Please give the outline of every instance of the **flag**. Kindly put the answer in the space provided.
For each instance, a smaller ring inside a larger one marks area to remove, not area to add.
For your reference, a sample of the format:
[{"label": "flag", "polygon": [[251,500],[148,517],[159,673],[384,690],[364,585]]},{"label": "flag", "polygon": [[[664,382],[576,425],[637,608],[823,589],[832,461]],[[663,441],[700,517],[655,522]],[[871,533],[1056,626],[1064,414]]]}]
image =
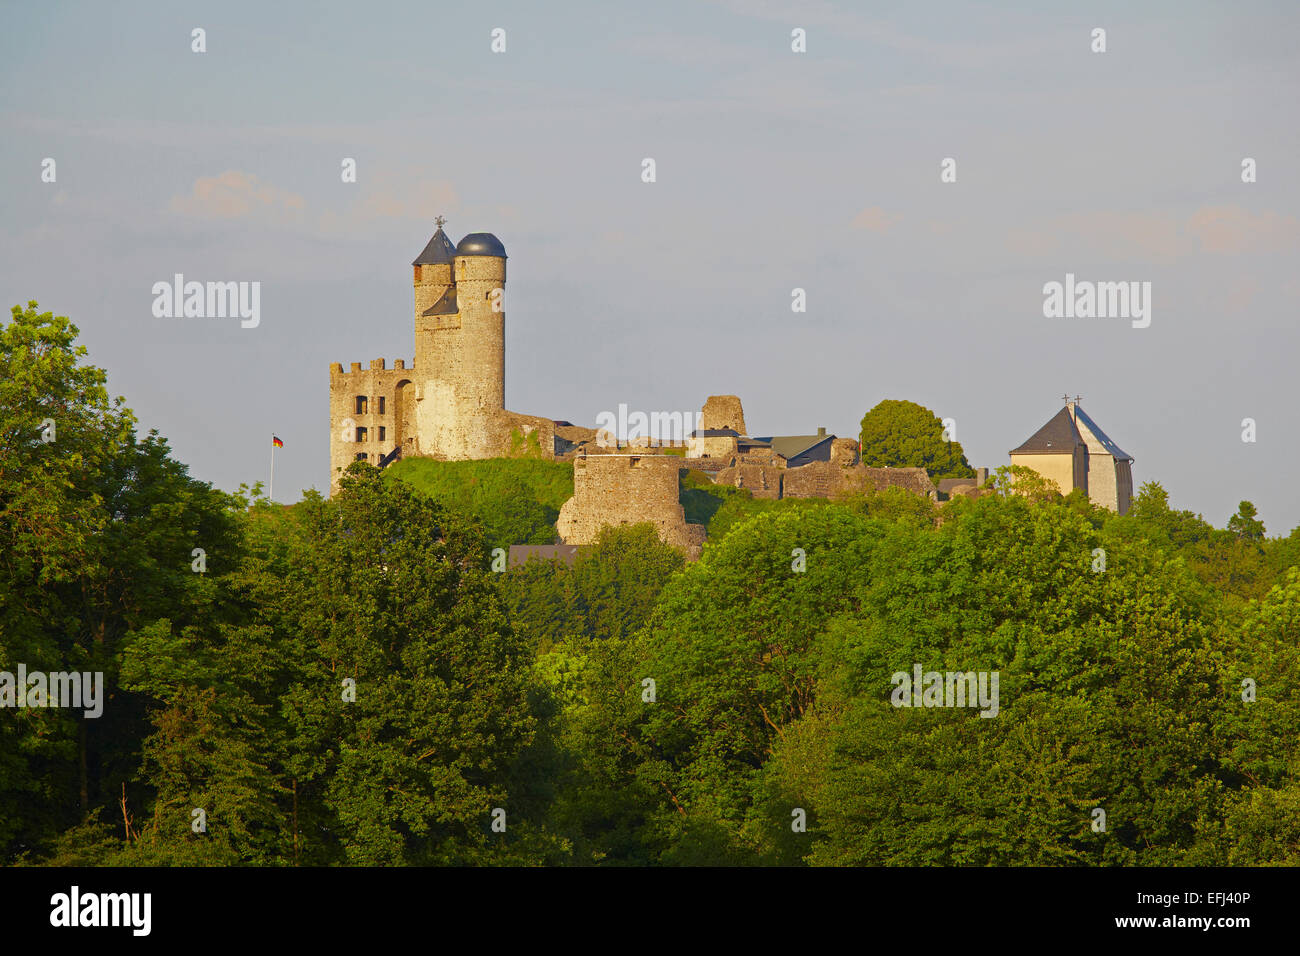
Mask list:
[{"label": "flag", "polygon": [[273,435],[273,445],[278,448],[283,447],[283,441]]}]

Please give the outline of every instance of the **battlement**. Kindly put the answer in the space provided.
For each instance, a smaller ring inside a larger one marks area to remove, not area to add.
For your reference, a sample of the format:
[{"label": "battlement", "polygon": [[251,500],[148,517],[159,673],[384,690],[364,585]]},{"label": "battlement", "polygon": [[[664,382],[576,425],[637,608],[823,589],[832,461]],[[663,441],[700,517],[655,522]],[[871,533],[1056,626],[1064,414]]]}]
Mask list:
[{"label": "battlement", "polygon": [[409,371],[413,369],[414,365],[409,370],[404,359],[394,360],[392,369],[388,369],[384,357],[370,360],[368,369],[362,369],[362,362],[352,362],[348,371],[344,371],[342,363],[335,362],[330,364],[330,372],[331,378],[338,376],[346,376],[357,374],[367,375],[376,371]]}]

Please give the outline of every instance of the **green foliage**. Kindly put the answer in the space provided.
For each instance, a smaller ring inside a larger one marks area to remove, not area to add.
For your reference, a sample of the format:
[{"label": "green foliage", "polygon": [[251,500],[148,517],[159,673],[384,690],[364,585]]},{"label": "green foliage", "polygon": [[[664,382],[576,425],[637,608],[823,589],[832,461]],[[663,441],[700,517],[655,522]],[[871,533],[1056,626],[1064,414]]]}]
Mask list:
[{"label": "green foliage", "polygon": [[550,544],[556,539],[555,525],[561,505],[573,494],[572,464],[523,458],[447,462],[415,458],[396,462],[384,471],[385,480],[405,482],[446,509],[471,517],[479,522],[488,550],[498,547],[508,549],[511,544]]},{"label": "green foliage", "polygon": [[[130,632],[164,618],[187,624],[208,618],[218,610],[222,595],[214,580],[239,562],[241,532],[230,510],[233,499],[190,477],[155,432],[140,440],[134,434],[134,418],[119,399],[109,402],[103,370],[81,363],[85,349],[74,345],[77,328],[30,303],[26,311],[15,307],[12,322],[0,329],[0,670],[13,672],[20,662],[32,671],[103,672],[106,695],[115,695],[100,718],[85,718],[82,711],[56,708],[5,710],[0,721],[0,858],[22,847],[40,846],[57,831],[80,822],[95,806],[114,799],[139,762],[133,747],[145,734],[143,702],[131,694],[118,694],[118,660]],[[192,572],[192,550],[197,547],[208,553],[208,574]],[[41,441],[42,421],[53,420],[52,441]]]},{"label": "green foliage", "polygon": [[518,427],[512,428],[509,436],[510,446],[508,457],[515,458],[541,459],[544,457],[538,433],[534,430],[524,434]]},{"label": "green foliage", "polygon": [[562,644],[580,648],[590,641],[624,640],[650,617],[663,587],[686,563],[680,551],[660,541],[653,525],[647,524],[602,529],[593,545],[581,548],[572,568],[561,562],[532,560],[497,577],[514,626],[535,647],[546,650]]},{"label": "green foliage", "polygon": [[1149,540],[1168,554],[1177,554],[1184,558],[1196,575],[1224,601],[1239,607],[1249,600],[1262,598],[1287,566],[1282,546],[1263,541],[1263,524],[1254,518],[1254,507],[1243,501],[1236,528],[1230,520],[1228,530],[1216,529],[1199,516],[1187,511],[1173,511],[1168,504],[1168,494],[1158,482],[1146,482],[1141,488],[1125,518],[1118,521],[1120,533],[1135,533]]},{"label": "green foliage", "polygon": [[1250,501],[1241,501],[1238,512],[1229,518],[1226,529],[1242,540],[1253,542],[1261,542],[1265,536],[1265,527],[1262,521],[1257,518],[1257,509]]},{"label": "green foliage", "polygon": [[[136,436],[131,412],[107,398],[102,371],[83,363],[74,326],[31,305],[0,329],[0,669],[103,670],[110,695],[100,720],[53,707],[0,711],[0,862],[27,865],[1300,865],[1300,531],[1272,540],[1249,501],[1220,529],[1171,505],[1163,486],[1148,481],[1121,517],[1026,470],[1000,469],[993,495],[935,505],[899,489],[832,500],[764,500],[690,472],[682,478],[683,507],[711,533],[701,561],[689,564],[649,524],[607,529],[569,565],[537,561],[501,574],[488,571],[489,548],[552,541],[557,510],[572,493],[572,466],[524,457],[482,462],[401,461],[382,474],[363,462],[349,467],[336,498],[276,507],[253,485],[227,495],[191,478],[158,435]],[[997,717],[973,707],[897,707],[895,675],[922,671],[999,673]],[[508,814],[504,834],[489,826],[496,807]],[[206,572],[191,569],[193,548],[206,551]],[[193,809],[206,810],[207,831],[194,832]],[[44,419],[55,419],[55,441],[41,441]],[[1094,809],[1106,811],[1106,831],[1093,831]]]},{"label": "green foliage", "polygon": [[975,473],[958,442],[945,440],[943,422],[928,409],[910,401],[883,400],[862,418],[860,433],[861,462],[871,467],[923,467],[932,479],[955,477],[973,477]]}]

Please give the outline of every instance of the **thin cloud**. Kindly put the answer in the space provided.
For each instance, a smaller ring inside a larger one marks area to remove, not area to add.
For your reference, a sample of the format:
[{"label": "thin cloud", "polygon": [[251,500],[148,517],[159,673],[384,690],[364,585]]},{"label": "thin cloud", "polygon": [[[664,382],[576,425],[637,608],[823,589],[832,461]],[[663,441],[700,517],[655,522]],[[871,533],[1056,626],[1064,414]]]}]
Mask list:
[{"label": "thin cloud", "polygon": [[887,232],[902,219],[901,215],[889,212],[878,206],[871,206],[858,213],[851,222],[852,227],[883,233]]},{"label": "thin cloud", "polygon": [[267,216],[274,218],[286,216],[294,218],[304,210],[305,204],[302,196],[260,182],[255,175],[230,169],[214,177],[199,177],[187,196],[174,196],[169,203],[169,210],[176,214],[205,219],[242,219]]}]

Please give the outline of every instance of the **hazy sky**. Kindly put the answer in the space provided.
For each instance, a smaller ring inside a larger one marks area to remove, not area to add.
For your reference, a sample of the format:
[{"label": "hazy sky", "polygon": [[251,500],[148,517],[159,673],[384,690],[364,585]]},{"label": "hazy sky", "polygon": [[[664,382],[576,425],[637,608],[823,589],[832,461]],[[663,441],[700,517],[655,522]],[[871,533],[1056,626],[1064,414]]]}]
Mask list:
[{"label": "hazy sky", "polygon": [[[491,230],[508,249],[507,407],[591,426],[603,409],[698,410],[708,394],[740,394],[751,434],[857,433],[861,415],[884,398],[912,399],[953,420],[972,465],[993,467],[1057,411],[1067,390],[1135,461],[1134,481],[1161,480],[1175,503],[1222,525],[1242,498],[1256,502],[1271,535],[1300,525],[1300,321],[1300,57],[1300,4],[795,2],[221,3],[7,4],[0,8],[0,287],[6,307],[32,299],[79,325],[83,342],[146,427],[158,428],[194,475],[228,489],[267,477],[272,431],[286,442],[276,459],[276,499],[328,486],[328,365],[414,356],[411,267],[442,212],[451,238]],[[236,319],[155,319],[151,287],[178,272],[195,281],[260,281],[261,325],[245,330]],[[1043,286],[1072,272],[1079,280],[1151,282],[1150,327],[1121,318],[1045,318]],[[944,157],[957,160],[957,182],[939,182]],[[357,159],[357,183],[340,181],[343,158]],[[792,29],[806,29],[807,53],[791,52]],[[806,289],[808,312],[791,312],[793,288]],[[206,30],[207,53],[191,52],[193,28]],[[43,158],[56,159],[57,182],[41,182]],[[657,182],[641,182],[643,158],[656,159]],[[1092,52],[1093,28],[1106,29],[1107,53]],[[1242,183],[1244,157],[1256,160],[1258,182]],[[1257,442],[1240,440],[1246,417],[1257,420]],[[489,49],[495,27],[506,30],[506,52]]]}]

